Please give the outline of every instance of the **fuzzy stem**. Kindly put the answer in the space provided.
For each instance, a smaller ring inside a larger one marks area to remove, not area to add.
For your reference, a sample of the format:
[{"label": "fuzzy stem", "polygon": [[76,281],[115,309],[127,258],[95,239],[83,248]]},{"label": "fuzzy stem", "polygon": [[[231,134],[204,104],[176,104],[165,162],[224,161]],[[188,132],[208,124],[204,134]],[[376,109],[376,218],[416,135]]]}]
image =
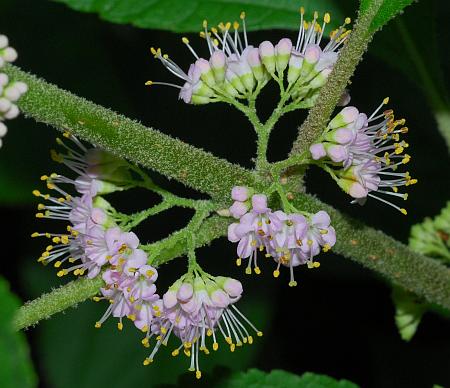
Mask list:
[{"label": "fuzzy stem", "polygon": [[414,252],[405,245],[388,236],[382,232],[365,225],[358,221],[344,215],[335,209],[310,195],[302,194],[295,197],[293,202],[296,207],[306,211],[315,212],[323,209],[329,213],[338,238],[333,251],[353,260],[364,266],[382,275],[395,284],[422,297],[429,302],[437,304],[450,310],[450,270],[438,261]]},{"label": "fuzzy stem", "polygon": [[23,305],[17,312],[13,320],[13,325],[16,331],[36,324],[43,319],[47,319],[51,316],[83,301],[93,296],[98,293],[103,284],[102,276],[92,279],[84,278],[75,280],[48,293],[44,294],[40,297]]},{"label": "fuzzy stem", "polygon": [[371,24],[379,9],[383,2],[382,0],[373,0],[366,11],[360,13],[353,30],[349,37],[347,42],[340,52],[339,58],[330,75],[325,86],[321,90],[316,103],[310,110],[307,118],[299,129],[299,134],[293,145],[290,155],[294,155],[308,150],[311,144],[320,136],[324,129],[343,92],[368,46],[373,36],[374,32],[369,31]]},{"label": "fuzzy stem", "polygon": [[21,70],[17,66],[7,65],[2,70],[14,81],[24,81],[30,89],[19,101],[19,107],[23,113],[39,122],[47,123],[61,130],[68,130],[75,135],[119,156],[175,179],[201,192],[210,194],[216,201],[223,203],[228,201],[231,188],[237,184],[256,186],[254,175],[243,168],[153,129],[146,127],[139,123],[63,90]]}]

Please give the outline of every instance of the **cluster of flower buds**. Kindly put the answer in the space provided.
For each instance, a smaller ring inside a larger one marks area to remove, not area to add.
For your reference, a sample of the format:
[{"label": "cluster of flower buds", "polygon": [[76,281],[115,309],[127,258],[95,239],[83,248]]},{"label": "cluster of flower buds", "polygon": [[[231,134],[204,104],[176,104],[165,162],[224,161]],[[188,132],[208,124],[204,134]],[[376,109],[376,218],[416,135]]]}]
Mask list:
[{"label": "cluster of flower buds", "polygon": [[[60,277],[72,272],[76,275],[82,275],[87,271],[90,278],[97,276],[102,266],[109,264],[111,259],[115,255],[109,250],[113,247],[117,248],[117,244],[112,242],[126,240],[126,236],[119,237],[120,230],[116,225],[114,218],[110,214],[111,207],[107,201],[98,195],[103,193],[123,189],[123,178],[127,176],[126,166],[124,162],[103,151],[92,149],[87,150],[80,141],[69,133],[65,133],[65,137],[70,138],[79,149],[75,149],[65,144],[60,138],[56,141],[67,149],[67,154],[60,154],[53,150],[51,154],[53,159],[68,166],[77,174],[77,178],[73,179],[54,173],[42,176],[40,180],[45,181],[48,189],[56,194],[43,194],[38,190],[34,190],[33,194],[48,203],[38,205],[37,218],[62,220],[68,223],[65,233],[33,233],[32,237],[48,237],[53,243],[47,246],[38,261],[44,264],[52,263],[58,269],[65,262],[73,263],[72,267],[61,269],[57,273]],[[73,196],[63,189],[60,184],[69,184],[74,186],[79,195]]]},{"label": "cluster of flower buds", "polygon": [[[319,89],[323,86],[337,59],[339,50],[346,40],[350,32],[345,26],[351,22],[348,17],[342,26],[331,32],[329,42],[321,47],[322,39],[327,25],[330,21],[330,14],[326,12],[321,23],[318,13],[314,12],[313,20],[309,21],[304,20],[305,10],[301,7],[300,27],[295,44],[288,38],[283,38],[275,45],[268,41],[263,41],[257,48],[249,43],[246,28],[244,11],[240,16],[241,23],[221,23],[209,30],[207,22],[203,22],[203,30],[199,35],[205,39],[209,53],[209,59],[201,58],[190,44],[186,36],[182,40],[194,57],[195,62],[191,64],[187,73],[159,49],[152,48],[150,52],[173,74],[184,82],[183,85],[161,82],[147,81],[147,85],[160,84],[180,89],[179,98],[187,103],[202,104],[233,99],[247,99],[258,94],[271,78],[281,83],[287,82],[286,93],[302,108],[311,107],[317,97]],[[239,30],[242,25],[242,36]]]},{"label": "cluster of flower buds", "polygon": [[[7,127],[3,121],[16,118],[19,114],[19,109],[15,103],[19,100],[22,95],[27,92],[28,89],[26,84],[22,82],[10,82],[9,77],[4,73],[0,73],[0,149],[3,143],[2,138],[7,134]],[[17,58],[17,53],[15,49],[9,46],[8,38],[4,35],[0,35],[0,69],[8,62],[14,62]]]},{"label": "cluster of flower buds", "polygon": [[110,266],[102,275],[106,285],[101,290],[102,297],[94,297],[95,302],[105,299],[110,303],[108,308],[100,320],[96,322],[95,327],[100,328],[104,321],[111,315],[119,320],[117,326],[119,330],[123,329],[122,317],[126,317],[133,321],[136,327],[142,330],[149,330],[152,321],[155,316],[160,316],[160,298],[156,291],[155,282],[158,276],[157,269],[147,264],[148,260],[147,254],[142,250],[138,248],[139,240],[133,232],[124,233],[117,227],[106,230],[105,235],[99,235],[96,243],[90,247],[88,254],[94,254],[108,262]]},{"label": "cluster of flower buds", "polygon": [[150,338],[156,336],[156,343],[150,355],[144,361],[144,365],[149,365],[162,345],[167,345],[169,339],[172,335],[178,338],[182,343],[172,351],[172,356],[177,356],[182,351],[190,360],[189,370],[195,372],[197,378],[201,378],[201,371],[199,365],[199,352],[210,353],[208,342],[212,339],[212,348],[215,352],[219,348],[218,337],[222,336],[232,352],[244,344],[253,344],[253,337],[249,332],[248,328],[255,332],[257,336],[262,336],[262,332],[257,329],[237,308],[234,304],[240,299],[243,291],[242,284],[234,279],[220,276],[214,277],[202,271],[189,272],[174,283],[164,295],[160,304],[161,313],[141,329],[147,334],[142,343],[148,347]]},{"label": "cluster of flower buds", "polygon": [[406,215],[408,211],[375,194],[380,194],[407,199],[408,194],[399,192],[398,187],[411,185],[416,183],[418,179],[413,179],[408,172],[397,172],[398,167],[408,163],[412,157],[404,153],[409,144],[399,138],[408,131],[404,119],[395,119],[392,109],[380,113],[381,108],[389,102],[387,97],[370,116],[359,112],[357,108],[350,106],[345,108],[331,120],[318,142],[310,147],[311,156],[315,160],[331,174],[341,188],[356,200],[352,201],[363,205],[369,196],[393,207]]},{"label": "cluster of flower buds", "polygon": [[238,257],[236,265],[241,265],[243,259],[248,259],[246,273],[250,275],[253,271],[257,274],[261,273],[257,260],[259,251],[266,251],[265,257],[272,257],[277,264],[276,268],[273,273],[274,277],[278,277],[280,266],[284,265],[290,269],[290,286],[298,285],[294,278],[293,267],[305,264],[310,268],[318,267],[319,263],[314,261],[314,257],[320,253],[321,249],[326,252],[336,243],[335,229],[330,225],[330,216],[324,211],[320,211],[315,214],[286,213],[280,210],[273,212],[267,205],[267,197],[263,194],[253,194],[247,187],[234,187],[232,191],[232,197],[235,202],[230,208],[230,212],[235,218],[239,218],[239,222],[231,224],[228,229],[228,237],[229,241],[238,243],[237,250]]}]

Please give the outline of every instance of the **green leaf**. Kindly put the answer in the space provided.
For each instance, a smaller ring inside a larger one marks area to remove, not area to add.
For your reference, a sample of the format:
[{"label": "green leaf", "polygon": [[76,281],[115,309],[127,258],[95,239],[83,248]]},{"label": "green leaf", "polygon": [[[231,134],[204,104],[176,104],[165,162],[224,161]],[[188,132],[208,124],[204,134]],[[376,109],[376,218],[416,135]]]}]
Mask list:
[{"label": "green leaf", "polygon": [[20,302],[16,296],[10,292],[8,282],[0,277],[0,380],[2,388],[13,388],[20,387],[22,388],[35,387],[37,384],[36,378],[30,358],[28,346],[26,339],[23,333],[14,331],[12,325],[12,317],[19,306]]},{"label": "green leaf", "polygon": [[357,385],[347,380],[339,380],[339,381],[327,376],[307,372],[300,376],[281,370],[273,370],[269,373],[264,372],[257,369],[250,369],[249,371],[237,373],[221,385],[221,388],[256,388],[260,387],[269,388],[279,388],[277,387],[289,388],[357,388]]},{"label": "green leaf", "polygon": [[249,30],[269,29],[273,28],[298,29],[299,25],[299,5],[304,6],[310,17],[315,9],[320,13],[331,12],[336,25],[342,23],[343,15],[334,1],[330,0],[315,1],[311,0],[304,0],[300,3],[290,0],[230,0],[210,1],[192,0],[187,3],[185,0],[64,0],[55,0],[66,4],[77,11],[98,13],[102,19],[112,22],[131,24],[137,27],[169,30],[176,32],[195,32],[200,30],[202,21],[206,18],[211,25],[215,25],[222,21],[233,21],[239,19],[240,11],[245,11],[247,15],[246,22]]},{"label": "green leaf", "polygon": [[406,341],[410,341],[416,332],[419,324],[423,315],[427,309],[427,305],[418,301],[415,295],[398,287],[393,287],[392,298],[396,307],[395,320],[401,338]]},{"label": "green leaf", "polygon": [[[384,0],[380,8],[371,25],[371,30],[374,31],[380,28],[399,13],[407,6],[411,4],[414,0]],[[367,10],[369,6],[375,0],[361,0],[360,11],[363,12]]]}]

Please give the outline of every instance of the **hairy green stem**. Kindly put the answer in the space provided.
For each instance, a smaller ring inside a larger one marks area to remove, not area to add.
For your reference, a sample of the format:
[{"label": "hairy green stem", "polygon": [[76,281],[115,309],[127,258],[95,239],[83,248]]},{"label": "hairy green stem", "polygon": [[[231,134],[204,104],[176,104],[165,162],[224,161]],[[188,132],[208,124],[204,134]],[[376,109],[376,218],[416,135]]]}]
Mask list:
[{"label": "hairy green stem", "polygon": [[82,302],[98,293],[103,284],[101,276],[93,279],[81,278],[51,291],[32,301],[25,303],[17,312],[13,320],[13,325],[16,330],[24,329],[37,323],[43,319],[47,319],[51,316],[68,308]]},{"label": "hairy green stem", "polygon": [[369,268],[384,276],[393,283],[415,293],[430,302],[450,310],[450,269],[435,260],[414,252],[405,245],[379,231],[365,225],[359,221],[343,215],[339,211],[309,195],[297,195],[293,202],[297,208],[312,212],[324,210],[329,213],[334,227],[338,236],[334,251],[357,262],[365,267]]},{"label": "hairy green stem", "polygon": [[30,90],[20,99],[19,106],[23,113],[39,122],[47,123],[61,130],[68,130],[75,135],[128,160],[154,170],[168,177],[173,178],[199,191],[209,194],[218,202],[227,203],[232,186],[238,184],[257,185],[253,174],[243,168],[153,129],[146,127],[139,123],[63,90],[21,70],[17,67],[12,65],[6,65],[3,70],[13,81],[24,81],[28,86]]},{"label": "hairy green stem", "polygon": [[321,90],[316,103],[310,110],[306,119],[299,129],[299,134],[293,145],[290,155],[301,153],[308,149],[322,133],[325,127],[341,97],[343,92],[368,46],[373,36],[374,32],[370,32],[370,27],[373,20],[383,2],[382,0],[372,0],[367,10],[360,14],[355,24],[354,29],[350,35],[345,45],[340,52],[339,58],[332,71],[325,85]]}]

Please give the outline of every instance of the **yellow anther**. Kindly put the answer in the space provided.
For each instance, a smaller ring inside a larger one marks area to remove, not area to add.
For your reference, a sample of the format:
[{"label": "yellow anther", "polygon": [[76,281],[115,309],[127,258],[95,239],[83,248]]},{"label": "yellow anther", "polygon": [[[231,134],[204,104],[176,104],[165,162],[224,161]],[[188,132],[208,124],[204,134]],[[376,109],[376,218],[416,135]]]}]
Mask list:
[{"label": "yellow anther", "polygon": [[208,23],[207,22],[206,18],[205,21],[204,19],[202,24],[203,28],[207,28]]},{"label": "yellow anther", "polygon": [[36,216],[36,218],[44,218],[45,217],[43,213],[37,213]]},{"label": "yellow anther", "polygon": [[318,18],[318,12],[316,11],[315,10],[313,15],[315,20],[316,19]]},{"label": "yellow anther", "polygon": [[187,349],[184,349],[184,354],[188,357],[190,357],[191,356],[191,352]]},{"label": "yellow anther", "polygon": [[289,283],[289,287],[293,287],[297,286],[297,282],[295,281],[290,281]]},{"label": "yellow anther", "polygon": [[313,265],[315,268],[319,268],[320,266],[320,262],[314,262]]},{"label": "yellow anther", "polygon": [[147,366],[153,362],[153,359],[147,358],[143,361],[143,365],[146,366]]},{"label": "yellow anther", "polygon": [[345,24],[347,25],[351,23],[351,18],[350,17],[346,17],[344,21]]},{"label": "yellow anther", "polygon": [[331,247],[329,244],[325,244],[323,247],[323,252],[326,252],[330,250],[331,248]]},{"label": "yellow anther", "polygon": [[146,337],[142,339],[141,342],[144,347],[149,347],[149,339],[150,338]]},{"label": "yellow anther", "polygon": [[40,210],[45,210],[45,208],[46,208],[44,204],[38,204],[37,209]]},{"label": "yellow anther", "polygon": [[303,15],[305,14],[305,10],[304,7],[300,7],[300,14]]},{"label": "yellow anther", "polygon": [[95,324],[95,328],[101,328],[101,326],[102,326],[100,322],[96,322]]},{"label": "yellow anther", "polygon": [[409,130],[408,127],[404,127],[399,130],[403,133],[408,133]]},{"label": "yellow anther", "polygon": [[261,274],[261,271],[259,267],[256,267],[255,266],[254,271],[257,275]]},{"label": "yellow anther", "polygon": [[238,30],[239,28],[239,24],[236,20],[234,23],[233,21],[233,28],[234,30]]},{"label": "yellow anther", "polygon": [[185,44],[189,44],[189,41],[187,37],[182,37],[182,42]]},{"label": "yellow anther", "polygon": [[210,329],[208,329],[206,333],[208,335],[206,336],[211,336],[213,333],[214,332]]},{"label": "yellow anther", "polygon": [[231,337],[225,337],[225,341],[230,345],[232,344],[232,340]]},{"label": "yellow anther", "polygon": [[328,24],[329,22],[330,24],[331,17],[329,13],[325,13],[324,18],[324,22]]},{"label": "yellow anther", "polygon": [[37,190],[33,190],[32,193],[34,196],[39,197],[41,195],[40,191]]},{"label": "yellow anther", "polygon": [[73,263],[77,260],[75,258],[71,257],[68,259],[69,263]]},{"label": "yellow anther", "polygon": [[63,244],[68,244],[69,242],[69,236],[65,235],[62,235],[60,239]]},{"label": "yellow anther", "polygon": [[248,339],[248,343],[249,345],[253,344],[253,337],[252,336],[248,336],[247,341]]},{"label": "yellow anther", "polygon": [[199,379],[200,379],[202,375],[200,370],[197,370],[196,373],[196,378]]},{"label": "yellow anther", "polygon": [[150,48],[151,54],[156,56],[157,52],[154,47],[152,47]]},{"label": "yellow anther", "polygon": [[383,100],[383,104],[386,105],[389,103],[389,99],[391,99],[389,97],[385,97]]},{"label": "yellow anther", "polygon": [[225,25],[225,29],[228,30],[231,28],[231,22],[227,22]]},{"label": "yellow anther", "polygon": [[155,273],[155,272],[151,270],[147,270],[146,273],[146,274],[148,277],[152,277]]},{"label": "yellow anther", "polygon": [[153,85],[153,81],[149,80],[145,82],[146,87],[147,86],[149,86]]},{"label": "yellow anther", "polygon": [[62,277],[68,274],[67,270],[65,269],[58,271],[57,274],[58,277]]},{"label": "yellow anther", "polygon": [[76,276],[80,275],[80,271],[81,273],[80,269],[75,269],[73,272],[74,275]]},{"label": "yellow anther", "polygon": [[405,164],[406,164],[410,161],[411,157],[410,155],[406,154],[405,153],[403,160],[402,158],[402,163]]},{"label": "yellow anther", "polygon": [[118,322],[117,325],[118,330],[122,331],[123,329],[123,323],[122,322]]},{"label": "yellow anther", "polygon": [[42,175],[40,178],[41,181],[44,181],[48,179],[48,176],[46,175]]},{"label": "yellow anther", "polygon": [[161,56],[165,59],[168,59],[169,57],[169,55],[168,54],[164,54]]},{"label": "yellow anther", "polygon": [[404,193],[403,195],[403,199],[406,200],[408,199],[408,193]]},{"label": "yellow anther", "polygon": [[61,238],[57,236],[56,236],[52,238],[52,242],[56,244],[57,244],[61,242]]},{"label": "yellow anther", "polygon": [[218,32],[217,28],[213,27],[212,26],[211,31],[213,34],[217,34]]},{"label": "yellow anther", "polygon": [[69,138],[70,138],[71,134],[69,131],[65,131],[63,134],[64,137]]},{"label": "yellow anther", "polygon": [[190,342],[185,342],[184,345],[184,347],[188,349],[192,347],[192,343]]},{"label": "yellow anther", "polygon": [[407,215],[407,210],[403,208],[401,208],[400,211],[402,214]]},{"label": "yellow anther", "polygon": [[32,239],[33,238],[38,237],[41,235],[37,232],[35,232],[31,234]]},{"label": "yellow anther", "polygon": [[236,264],[237,266],[241,266],[242,262],[242,260],[243,259],[240,258],[236,259]]},{"label": "yellow anther", "polygon": [[167,332],[167,330],[163,325],[160,330],[162,334],[166,334]]},{"label": "yellow anther", "polygon": [[263,332],[262,331],[258,331],[257,334],[258,337],[262,337],[263,336]]},{"label": "yellow anther", "polygon": [[307,239],[307,244],[308,246],[312,246],[313,244],[313,240],[309,239],[308,241]]},{"label": "yellow anther", "polygon": [[236,351],[235,350],[236,345],[233,343],[231,344],[230,345],[230,351],[232,352]]},{"label": "yellow anther", "polygon": [[179,355],[179,349],[174,349],[176,350],[173,350],[171,354],[172,354],[173,358],[174,357]]},{"label": "yellow anther", "polygon": [[59,268],[61,266],[62,262],[61,261],[57,261],[54,263],[54,267],[57,268]]},{"label": "yellow anther", "polygon": [[252,274],[252,268],[250,267],[246,267],[245,272],[248,276],[249,275]]},{"label": "yellow anther", "polygon": [[131,315],[127,315],[127,318],[134,322],[136,319],[136,315],[134,314],[129,314]]},{"label": "yellow anther", "polygon": [[309,27],[309,23],[305,21],[303,22],[303,26],[305,30],[308,30]]},{"label": "yellow anther", "polygon": [[219,346],[217,342],[214,342],[212,348],[213,346],[213,350],[216,351],[218,350]]},{"label": "yellow anther", "polygon": [[273,276],[276,278],[278,278],[280,274],[280,271],[278,270],[274,270],[273,272]]},{"label": "yellow anther", "polygon": [[243,20],[245,19],[246,15],[246,14],[243,10],[240,14],[240,19]]},{"label": "yellow anther", "polygon": [[142,332],[147,332],[148,330],[148,326],[146,325],[144,325],[141,329]]}]

